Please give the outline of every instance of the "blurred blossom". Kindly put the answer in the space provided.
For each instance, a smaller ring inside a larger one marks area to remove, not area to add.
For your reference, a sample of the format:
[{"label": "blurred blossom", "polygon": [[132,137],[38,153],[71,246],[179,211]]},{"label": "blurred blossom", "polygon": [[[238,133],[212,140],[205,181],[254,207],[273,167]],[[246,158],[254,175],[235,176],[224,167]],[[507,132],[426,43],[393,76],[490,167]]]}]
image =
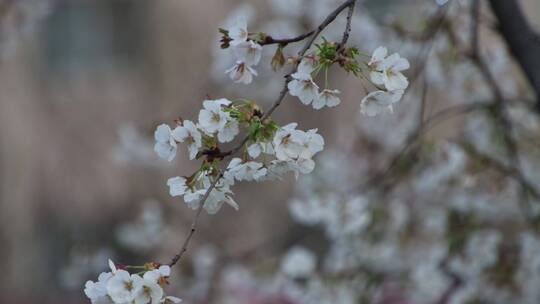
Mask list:
[{"label": "blurred blossom", "polygon": [[134,252],[143,253],[151,250],[161,243],[163,236],[164,226],[165,226],[161,204],[154,200],[148,200],[142,203],[140,214],[136,218],[129,222],[121,224],[115,231],[115,235],[120,244]]},{"label": "blurred blossom", "polygon": [[316,265],[316,258],[314,254],[305,248],[301,247],[292,247],[282,259],[281,267],[281,271],[287,275],[293,278],[305,278],[309,276],[314,272]]},{"label": "blurred blossom", "polygon": [[2,15],[0,18],[0,52],[3,57],[10,55],[17,51],[19,45],[26,35],[27,36],[33,34],[36,30],[40,28],[40,24],[51,12],[53,5],[53,1],[45,0],[21,0],[17,1],[5,1],[1,3]]}]

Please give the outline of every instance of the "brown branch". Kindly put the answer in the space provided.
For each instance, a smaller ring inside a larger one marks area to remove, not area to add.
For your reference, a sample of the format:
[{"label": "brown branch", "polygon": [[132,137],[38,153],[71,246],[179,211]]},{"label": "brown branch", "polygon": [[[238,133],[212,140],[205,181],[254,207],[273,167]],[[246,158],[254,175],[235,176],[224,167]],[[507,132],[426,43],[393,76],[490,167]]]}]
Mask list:
[{"label": "brown branch", "polygon": [[[193,219],[188,233],[179,252],[174,256],[169,264],[171,267],[178,263],[178,262],[186,251],[193,236],[196,231],[197,224],[202,212],[203,207],[207,200],[211,192],[216,186],[219,181],[224,175],[221,171],[209,188],[207,190],[202,198],[201,198],[199,206]],[[312,45],[318,36],[329,24],[333,22],[342,11],[347,8],[350,8],[349,13],[352,16],[351,7],[353,8],[356,0],[347,0],[326,17],[324,21],[314,30],[308,33],[301,39],[302,35],[292,39],[297,39],[301,40],[311,36],[299,53],[299,57],[303,57],[307,51]],[[291,75],[297,71],[299,63],[296,63],[291,72],[286,75],[283,89],[280,92],[278,97],[269,110],[262,116],[261,120],[263,121],[270,117],[270,116],[282,102],[288,91],[287,86],[291,79]],[[250,136],[246,136],[241,142],[241,143],[231,150],[222,154],[223,158],[236,154],[247,142]],[[348,32],[350,29],[350,19],[347,24],[344,36],[348,36]],[[347,41],[347,38],[343,37],[342,41]]]},{"label": "brown branch", "polygon": [[509,166],[498,160],[490,156],[479,151],[473,147],[469,145],[466,150],[469,154],[471,156],[482,162],[487,164],[504,175],[510,177],[514,179],[524,188],[526,192],[532,195],[535,199],[540,200],[540,191],[515,167]]},{"label": "brown branch", "polygon": [[529,25],[519,5],[519,1],[515,0],[490,0],[491,9],[498,20],[498,29],[508,45],[512,54],[513,54],[531,85],[536,94],[536,111],[540,113],[540,37]]},{"label": "brown branch", "polygon": [[[326,18],[313,32],[310,39],[306,43],[297,55],[300,57],[304,56],[307,51],[312,45],[318,36],[329,24],[333,22],[342,11],[348,7],[355,4],[356,0],[347,0],[337,8],[329,15]],[[295,65],[291,72],[285,76],[285,82],[283,88],[280,93],[277,99],[269,109],[263,116],[262,119],[263,121],[270,116],[281,103],[286,95],[288,91],[287,85],[291,80],[291,75],[296,72],[299,62],[295,64]]]},{"label": "brown branch", "polygon": [[274,38],[270,36],[266,36],[263,42],[258,43],[263,46],[265,45],[278,44],[285,46],[290,43],[298,42],[303,40],[310,36],[314,33],[314,30],[308,32],[292,38],[274,39]]},{"label": "brown branch", "polygon": [[350,35],[352,18],[354,12],[355,2],[353,1],[351,5],[349,5],[346,21],[346,26],[343,34],[341,43],[340,44],[338,49],[343,49],[343,48],[346,44],[348,40]]}]

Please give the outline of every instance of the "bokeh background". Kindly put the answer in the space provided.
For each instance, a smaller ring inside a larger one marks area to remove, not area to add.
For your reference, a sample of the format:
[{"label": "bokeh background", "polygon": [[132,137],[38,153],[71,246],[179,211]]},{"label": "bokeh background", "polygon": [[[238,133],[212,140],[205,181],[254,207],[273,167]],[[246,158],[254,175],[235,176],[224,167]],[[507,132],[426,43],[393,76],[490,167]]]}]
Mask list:
[{"label": "bokeh background", "polygon": [[[219,0],[94,1],[0,0],[0,270],[0,303],[87,303],[82,290],[84,283],[105,269],[108,257],[120,263],[167,262],[177,251],[188,229],[193,213],[180,199],[170,197],[165,182],[169,177],[192,172],[197,166],[181,154],[171,163],[159,159],[153,151],[153,131],[162,122],[172,123],[178,116],[194,120],[205,97],[250,98],[267,107],[279,92],[283,73],[261,67],[260,75],[250,87],[232,83],[223,72],[232,61],[229,53],[219,49],[217,28],[228,24],[238,15],[251,16],[250,27],[280,37],[292,36],[308,30],[340,1],[253,1]],[[216,275],[203,287],[193,284],[205,262],[226,265],[235,263],[270,273],[279,267],[279,260],[291,246],[301,244],[322,258],[332,245],[321,226],[302,225],[290,215],[290,201],[304,193],[297,186],[308,181],[287,176],[283,181],[243,184],[235,187],[235,199],[241,205],[238,211],[225,207],[215,216],[203,215],[198,230],[185,258],[174,271],[169,293],[185,298],[187,303],[226,303],[206,296],[219,279]],[[345,168],[357,172],[352,175],[340,168],[330,168],[327,174],[337,182],[346,176],[352,184],[360,184],[382,170],[407,141],[409,131],[414,129],[422,88],[413,82],[410,95],[398,106],[394,115],[385,115],[380,121],[370,120],[359,121],[358,107],[365,91],[355,78],[332,70],[331,85],[341,90],[342,103],[338,108],[314,111],[289,96],[274,117],[281,124],[298,121],[302,129],[317,128],[326,139],[326,150],[319,155],[330,165],[345,162]],[[373,1],[361,2],[350,41],[368,54],[380,43],[408,57],[413,67],[407,74],[410,78],[423,57],[413,43],[394,33],[392,24],[402,24],[409,31],[421,31],[428,17],[436,14],[437,6],[431,1]],[[484,99],[480,87],[467,88],[468,79],[475,78],[469,62],[456,76],[438,80],[436,70],[427,75],[430,85],[424,116],[463,100]],[[429,131],[430,145],[463,137],[464,118],[453,118]],[[508,70],[496,75],[510,95],[531,96],[526,83],[513,63]],[[533,0],[521,1],[532,25],[540,29],[540,2]],[[492,31],[482,43],[486,50],[505,49]],[[338,37],[343,19],[328,29],[327,37]],[[238,303],[297,303],[246,300]],[[417,170],[406,178],[421,180],[422,174]],[[426,186],[423,195],[429,198],[436,189]],[[263,60],[268,64],[273,50],[266,51]],[[493,19],[484,3],[488,23]],[[455,180],[464,180],[466,173],[459,173]],[[460,16],[456,8],[448,17]],[[286,50],[292,56],[296,45]],[[529,144],[538,147],[537,137]]]}]

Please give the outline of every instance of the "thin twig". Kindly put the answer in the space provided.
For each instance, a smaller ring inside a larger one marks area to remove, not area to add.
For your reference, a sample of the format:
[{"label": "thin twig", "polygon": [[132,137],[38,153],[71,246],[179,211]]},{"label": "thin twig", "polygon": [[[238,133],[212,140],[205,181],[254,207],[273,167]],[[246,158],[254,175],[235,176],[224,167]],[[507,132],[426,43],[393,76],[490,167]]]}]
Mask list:
[{"label": "thin twig", "polygon": [[216,186],[220,179],[223,175],[223,173],[220,173],[207,190],[202,198],[196,213],[192,221],[190,229],[187,235],[179,252],[174,256],[169,264],[170,267],[174,266],[181,258],[186,251],[191,240],[195,232],[198,221],[202,212],[204,204],[208,198],[211,192]]},{"label": "thin twig", "polygon": [[467,151],[471,156],[488,165],[501,173],[514,179],[523,187],[526,192],[532,195],[535,199],[540,200],[540,191],[515,167],[509,166],[498,160],[488,155],[481,152],[476,149],[471,145],[467,146]]},{"label": "thin twig", "polygon": [[354,12],[355,2],[353,1],[354,2],[350,5],[349,5],[346,22],[346,26],[344,31],[341,43],[339,48],[342,49],[346,44],[349,38],[351,29],[352,17]]},{"label": "thin twig", "polygon": [[[312,45],[318,36],[329,24],[333,22],[342,11],[348,7],[355,4],[356,0],[347,0],[330,14],[326,18],[317,28],[313,33],[310,38],[305,44],[298,54],[299,57],[303,57],[307,51]],[[290,73],[285,76],[285,82],[283,87],[277,99],[265,114],[263,115],[262,120],[264,120],[270,116],[281,103],[286,95],[288,91],[287,85],[291,80],[291,75],[296,72],[299,62],[295,64],[295,65]]]},{"label": "thin twig", "polygon": [[[297,37],[289,39],[289,42],[302,40],[308,37],[311,37],[305,44],[299,53],[299,57],[303,57],[307,51],[312,45],[318,36],[329,24],[333,22],[342,11],[347,8],[350,8],[349,13],[352,17],[352,8],[357,0],[347,0],[326,17],[324,21],[313,31]],[[178,262],[186,251],[193,236],[196,231],[197,224],[202,212],[203,207],[207,200],[211,192],[216,186],[219,181],[223,176],[222,172],[219,174],[207,190],[201,200],[198,208],[192,221],[190,229],[179,252],[174,256],[169,264],[171,267],[178,263]],[[291,75],[297,71],[299,63],[296,63],[293,68],[292,71],[285,76],[285,82],[283,88],[280,92],[278,97],[268,111],[264,113],[261,119],[263,121],[270,117],[270,116],[282,102],[288,91],[288,87],[287,86],[291,79]],[[234,155],[246,144],[250,136],[246,136],[241,142],[240,144],[228,152],[224,153],[223,157]],[[342,41],[347,41],[348,32],[350,29],[350,21],[349,19]],[[282,42],[287,40],[285,38]]]},{"label": "thin twig", "polygon": [[270,36],[266,36],[264,41],[260,42],[259,44],[265,46],[263,45],[279,44],[284,46],[290,43],[298,42],[303,40],[310,36],[314,33],[314,30],[308,32],[292,38],[276,39],[275,39]]}]

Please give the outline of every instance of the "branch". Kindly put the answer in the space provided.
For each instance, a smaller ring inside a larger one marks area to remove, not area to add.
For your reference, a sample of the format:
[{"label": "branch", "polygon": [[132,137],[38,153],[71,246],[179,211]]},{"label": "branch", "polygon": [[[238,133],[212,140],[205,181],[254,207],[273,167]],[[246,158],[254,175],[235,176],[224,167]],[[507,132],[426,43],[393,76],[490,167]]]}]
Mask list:
[{"label": "branch", "polygon": [[266,36],[264,41],[261,42],[260,45],[265,46],[263,45],[279,44],[284,46],[290,43],[298,42],[303,40],[310,36],[314,33],[314,30],[311,31],[292,38],[276,39],[270,36]]},{"label": "branch", "polygon": [[490,0],[490,4],[493,12],[498,20],[498,29],[508,45],[512,53],[520,65],[536,94],[536,111],[540,113],[540,37],[530,26],[527,22],[526,18],[519,6],[519,2],[515,0]]},{"label": "branch", "polygon": [[[318,36],[329,24],[333,22],[342,11],[348,7],[353,6],[357,0],[347,0],[330,14],[326,18],[317,28],[316,30],[312,31],[313,33],[310,38],[306,43],[299,53],[298,52],[299,57],[303,57],[307,51],[312,45]],[[285,82],[283,88],[280,93],[277,99],[267,112],[263,115],[262,120],[264,120],[270,116],[281,103],[288,91],[287,85],[291,80],[291,75],[297,71],[299,63],[298,61],[290,73],[285,76]],[[348,26],[350,26],[350,22],[348,22]],[[346,34],[344,32],[344,37]]]},{"label": "branch", "polygon": [[195,232],[198,221],[202,212],[204,204],[208,198],[211,192],[216,186],[220,179],[224,174],[220,172],[218,176],[215,180],[210,186],[202,198],[194,218],[193,219],[190,229],[187,235],[179,252],[174,256],[169,264],[170,267],[174,266],[181,258],[186,251],[189,244]]},{"label": "branch", "polygon": [[444,109],[434,114],[422,123],[414,132],[409,135],[405,141],[405,143],[399,152],[394,156],[385,169],[376,174],[368,180],[360,185],[361,191],[368,190],[381,183],[387,178],[400,161],[414,145],[418,143],[422,136],[430,130],[436,125],[450,118],[460,115],[487,108],[491,104],[484,102],[475,102],[468,104],[455,106]]},{"label": "branch", "polygon": [[466,146],[468,154],[480,161],[487,164],[504,175],[510,177],[514,179],[525,189],[527,193],[531,194],[535,199],[540,200],[540,191],[515,167],[509,166],[494,158],[490,156],[479,151],[472,146]]},{"label": "branch", "polygon": [[[308,37],[311,37],[303,47],[299,53],[299,57],[303,57],[307,51],[312,45],[320,33],[330,24],[334,21],[341,12],[349,7],[349,11],[347,25],[343,36],[342,43],[346,43],[350,29],[352,13],[356,0],[347,0],[326,17],[324,21],[314,30],[305,34],[294,38],[281,40],[283,42],[290,42],[302,40]],[[178,263],[178,262],[186,251],[193,236],[196,231],[197,224],[202,212],[203,207],[207,200],[211,192],[216,186],[219,181],[223,176],[223,172],[220,172],[219,174],[205,193],[200,202],[199,206],[193,219],[188,233],[179,252],[174,256],[169,264],[171,267]],[[288,84],[291,80],[291,75],[296,72],[299,64],[299,62],[294,65],[294,66],[291,72],[286,75],[283,88],[280,92],[278,97],[269,110],[261,118],[262,122],[270,116],[282,102],[288,92]],[[223,158],[236,154],[247,142],[250,136],[246,136],[241,142],[241,143],[231,150],[222,154]],[[272,40],[275,41],[281,41],[279,40]]]}]

